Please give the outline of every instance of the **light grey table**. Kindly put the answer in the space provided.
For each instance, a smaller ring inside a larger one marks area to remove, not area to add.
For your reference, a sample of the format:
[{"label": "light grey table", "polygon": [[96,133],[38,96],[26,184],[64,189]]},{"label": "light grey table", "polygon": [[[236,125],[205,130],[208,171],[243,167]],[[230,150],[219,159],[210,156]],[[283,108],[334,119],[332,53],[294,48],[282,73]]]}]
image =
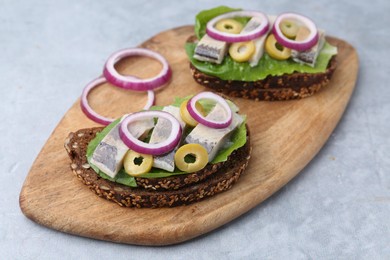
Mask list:
[{"label": "light grey table", "polygon": [[[33,1],[0,0],[0,115],[0,163],[2,170],[0,177],[0,259],[140,259],[156,258],[169,259],[214,259],[223,258],[254,259],[368,259],[390,259],[390,88],[389,84],[390,60],[389,52],[390,44],[390,2],[386,0],[362,1],[308,1],[302,0],[286,1],[156,1]],[[344,39],[356,47],[360,60],[359,79],[350,103],[341,121],[325,146],[300,175],[262,204],[230,223],[208,234],[179,245],[163,247],[147,247],[124,245],[78,237],[58,232],[38,225],[26,218],[19,209],[18,196],[24,180],[35,158],[56,125],[80,94],[85,84],[100,74],[106,58],[117,49],[135,46],[161,31],[182,25],[193,24],[195,14],[202,9],[210,8],[222,4],[276,14],[286,11],[295,11],[311,16],[320,27],[327,29],[328,34]]]}]

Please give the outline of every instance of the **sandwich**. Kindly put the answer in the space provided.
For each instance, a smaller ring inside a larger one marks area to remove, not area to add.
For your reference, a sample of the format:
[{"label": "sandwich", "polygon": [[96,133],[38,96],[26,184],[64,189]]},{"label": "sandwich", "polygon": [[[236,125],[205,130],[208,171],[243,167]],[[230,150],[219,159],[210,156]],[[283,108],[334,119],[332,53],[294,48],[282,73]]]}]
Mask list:
[{"label": "sandwich", "polygon": [[302,15],[294,13],[284,13],[278,16],[267,15],[256,11],[245,11],[224,6],[220,6],[209,10],[202,11],[196,15],[195,34],[188,38],[185,47],[190,63],[190,70],[196,82],[206,87],[233,97],[239,97],[256,100],[265,100],[269,101],[280,100],[300,99],[313,95],[328,84],[336,68],[337,47],[331,45],[326,38],[324,30],[318,29],[312,20]]},{"label": "sandwich", "polygon": [[178,98],[169,106],[154,106],[149,109],[122,116],[107,126],[83,129],[70,133],[65,142],[65,147],[71,161],[70,166],[73,173],[97,195],[124,207],[148,208],[171,207],[189,204],[215,195],[229,189],[236,183],[248,164],[250,158],[251,148],[249,134],[246,123],[246,116],[239,113],[239,108],[231,101],[211,92],[202,92],[192,97]]}]

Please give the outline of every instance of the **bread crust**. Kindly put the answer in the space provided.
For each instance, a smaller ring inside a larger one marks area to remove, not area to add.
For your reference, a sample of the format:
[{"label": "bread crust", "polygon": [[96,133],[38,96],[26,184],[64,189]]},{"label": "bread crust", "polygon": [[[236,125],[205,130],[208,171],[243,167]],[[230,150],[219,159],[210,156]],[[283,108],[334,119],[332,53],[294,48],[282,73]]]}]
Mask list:
[{"label": "bread crust", "polygon": [[169,189],[163,188],[156,188],[157,183],[151,187],[146,187],[140,179],[147,179],[145,178],[136,178],[137,184],[140,183],[137,188],[130,187],[104,179],[97,175],[87,162],[86,153],[88,143],[104,128],[98,127],[78,130],[78,132],[70,133],[65,142],[65,147],[71,160],[70,166],[73,173],[86,185],[99,196],[114,202],[123,207],[151,208],[166,207],[171,207],[189,204],[214,195],[223,191],[230,189],[244,171],[248,164],[250,157],[251,150],[249,136],[248,135],[246,144],[232,153],[227,161],[219,164],[213,164],[218,166],[205,169],[194,174],[180,175],[172,177],[158,179],[175,179],[177,183],[184,184],[178,188]]},{"label": "bread crust", "polygon": [[[223,80],[217,77],[205,74],[197,69],[190,63],[190,70],[194,79],[197,83],[213,90],[224,94],[228,96],[250,99],[258,101],[262,100],[267,101],[281,101],[306,98],[314,94],[319,91],[329,83],[337,65],[336,56],[331,58],[325,73],[301,73],[297,72],[290,74],[284,74],[280,76],[268,76],[262,80],[246,82],[235,80]],[[192,36],[186,42],[192,42],[196,41],[196,37]]]}]

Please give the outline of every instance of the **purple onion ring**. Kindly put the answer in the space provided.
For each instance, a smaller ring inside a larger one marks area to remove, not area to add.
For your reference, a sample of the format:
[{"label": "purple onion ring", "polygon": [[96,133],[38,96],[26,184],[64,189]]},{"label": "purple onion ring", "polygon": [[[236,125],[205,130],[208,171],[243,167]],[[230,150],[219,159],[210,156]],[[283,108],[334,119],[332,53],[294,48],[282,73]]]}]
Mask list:
[{"label": "purple onion ring", "polygon": [[[233,115],[230,107],[226,100],[218,95],[215,94],[211,92],[201,92],[190,99],[187,104],[187,109],[190,115],[199,123],[205,126],[212,128],[220,129],[228,127],[231,124]],[[196,102],[202,99],[210,99],[215,101],[221,105],[224,109],[226,113],[226,117],[225,119],[221,121],[217,121],[208,119],[201,114],[196,108]]]},{"label": "purple onion ring", "polygon": [[[278,16],[275,21],[272,30],[276,40],[280,44],[287,48],[299,51],[304,51],[309,49],[314,46],[318,42],[319,36],[317,28],[313,21],[306,17],[302,15],[293,13],[285,13]],[[310,33],[308,37],[303,41],[297,41],[287,38],[282,32],[280,28],[280,23],[285,19],[289,19],[297,21],[301,23],[309,29]]]},{"label": "purple onion ring", "polygon": [[[80,101],[81,109],[86,116],[90,119],[97,123],[104,125],[107,125],[111,123],[116,119],[113,118],[108,118],[100,115],[95,111],[93,110],[89,104],[88,100],[88,96],[91,90],[105,83],[107,83],[106,79],[102,77],[98,77],[100,78],[95,79],[86,85],[86,86],[83,90]],[[146,104],[143,109],[147,110],[154,104],[155,96],[153,91],[149,89],[148,94],[148,99]]]},{"label": "purple onion ring", "polygon": [[[148,111],[143,111],[131,114],[126,117],[121,123],[119,130],[120,137],[122,140],[130,149],[142,154],[161,155],[171,151],[177,146],[181,138],[181,132],[182,134],[181,126],[177,119],[169,113],[162,111],[154,111],[150,110]],[[169,137],[163,141],[158,143],[146,143],[139,140],[130,133],[129,128],[130,124],[136,121],[142,120],[149,118],[162,118],[168,120],[171,124],[171,131]]]},{"label": "purple onion ring", "polygon": [[[166,59],[160,54],[145,48],[131,48],[114,52],[108,59],[104,67],[103,74],[109,83],[121,88],[128,89],[136,91],[145,91],[154,89],[160,87],[169,81],[171,77],[172,73],[171,69]],[[159,74],[151,78],[145,79],[140,79],[136,77],[131,77],[119,74],[115,67],[115,64],[124,58],[131,56],[144,56],[152,58],[158,60],[162,65],[162,69]]]},{"label": "purple onion ring", "polygon": [[[229,12],[218,16],[210,20],[207,24],[206,29],[206,33],[211,37],[218,40],[230,43],[239,42],[243,42],[253,40],[260,37],[268,32],[269,28],[269,22],[268,18],[264,13],[256,11],[235,11],[233,12]],[[245,33],[235,34],[224,32],[219,31],[214,27],[216,23],[222,19],[234,18],[237,17],[259,17],[262,22],[258,27],[251,31]]]}]

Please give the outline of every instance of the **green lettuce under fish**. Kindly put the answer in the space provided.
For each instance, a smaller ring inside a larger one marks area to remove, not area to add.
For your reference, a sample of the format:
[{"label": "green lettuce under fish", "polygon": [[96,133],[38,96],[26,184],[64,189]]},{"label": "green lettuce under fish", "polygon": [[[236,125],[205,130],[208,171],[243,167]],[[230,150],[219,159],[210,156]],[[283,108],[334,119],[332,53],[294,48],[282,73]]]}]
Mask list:
[{"label": "green lettuce under fish", "polygon": [[[282,61],[273,59],[266,53],[264,53],[257,66],[251,67],[248,62],[239,63],[235,61],[228,55],[226,56],[221,64],[216,64],[197,60],[193,58],[196,45],[195,43],[186,43],[185,48],[188,57],[193,65],[200,71],[208,75],[215,76],[223,80],[255,81],[265,79],[268,75],[275,76],[279,76],[285,74],[290,74],[295,72],[304,73],[322,73],[326,71],[329,62],[332,57],[337,54],[337,48],[326,42],[318,57],[314,67],[288,60]],[[209,10],[202,11],[196,16],[195,31],[196,36],[200,39],[205,33],[205,29],[208,21],[221,14],[232,11],[241,10],[239,9],[235,9],[224,6],[220,6]]]},{"label": "green lettuce under fish", "polygon": [[[89,144],[87,148],[87,154],[86,154],[88,163],[89,163],[94,171],[102,178],[128,186],[133,187],[137,187],[137,185],[134,177],[127,174],[123,168],[117,174],[114,179],[103,172],[97,167],[91,163],[92,155],[96,148],[103,139],[110,131],[114,127],[119,123],[120,123],[120,119],[118,119],[106,127],[100,132],[96,134],[96,136]],[[231,153],[235,150],[245,145],[247,138],[246,119],[233,133],[228,146],[225,146],[216,156],[211,163],[213,164],[226,161]],[[170,172],[160,169],[156,168],[152,168],[150,172],[139,176],[143,178],[160,178],[173,176],[177,175],[188,174],[187,172],[183,172],[175,168],[174,172]],[[205,101],[200,101],[203,107],[205,112],[208,113],[213,108],[213,104],[209,102]],[[180,107],[181,103],[189,99],[191,97],[187,97],[183,98],[176,98],[172,106]],[[161,110],[164,108],[156,106],[151,108],[153,110]]]}]

